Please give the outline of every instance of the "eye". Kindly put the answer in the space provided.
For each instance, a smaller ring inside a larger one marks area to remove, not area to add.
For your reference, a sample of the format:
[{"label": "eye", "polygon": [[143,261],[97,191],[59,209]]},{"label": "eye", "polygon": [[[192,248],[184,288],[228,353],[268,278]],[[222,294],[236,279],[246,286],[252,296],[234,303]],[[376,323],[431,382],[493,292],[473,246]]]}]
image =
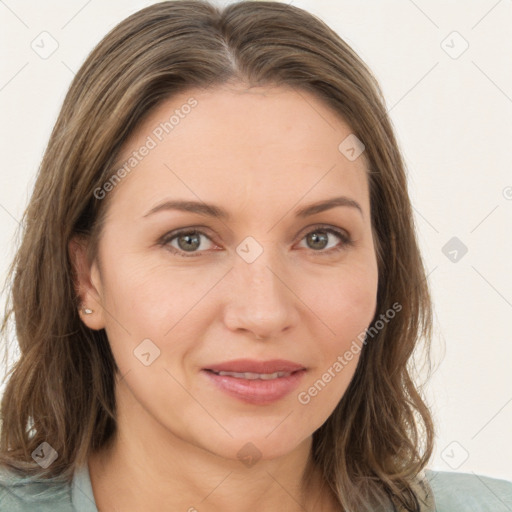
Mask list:
[{"label": "eye", "polygon": [[[326,255],[343,250],[349,246],[353,245],[353,242],[346,232],[330,227],[322,226],[318,226],[307,232],[300,241],[305,240],[311,249],[320,255]],[[202,244],[201,237],[205,238],[211,242],[210,237],[200,230],[192,228],[171,232],[167,234],[159,241],[159,245],[166,247],[174,254],[184,257],[194,257],[201,256],[205,249],[198,251]],[[332,248],[332,246],[325,250],[328,245],[329,239],[329,235],[337,237],[342,242]]]},{"label": "eye", "polygon": [[[347,248],[349,246],[353,246],[353,241],[347,233],[335,228],[324,226],[317,226],[312,230],[307,232],[304,238],[311,248],[320,255],[329,255]],[[329,240],[329,235],[333,235],[341,240],[341,244],[329,247],[328,250],[322,250],[327,248]]]},{"label": "eye", "polygon": [[[194,254],[199,247],[201,247],[201,237],[204,237],[210,240],[208,236],[202,232],[196,229],[186,229],[179,231],[170,233],[164,236],[160,243],[170,249],[172,253],[185,257],[198,256]],[[172,244],[176,240],[178,247]],[[186,254],[187,252],[192,254]]]}]

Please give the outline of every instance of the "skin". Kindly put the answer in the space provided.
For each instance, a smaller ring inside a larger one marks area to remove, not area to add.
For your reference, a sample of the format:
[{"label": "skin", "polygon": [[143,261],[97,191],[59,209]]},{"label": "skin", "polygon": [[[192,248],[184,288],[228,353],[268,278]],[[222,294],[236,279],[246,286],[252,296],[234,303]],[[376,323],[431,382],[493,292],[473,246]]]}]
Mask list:
[{"label": "skin", "polygon": [[[369,325],[375,314],[378,276],[371,222],[365,154],[350,162],[337,147],[353,131],[339,116],[312,95],[285,87],[252,88],[231,84],[207,91],[189,90],[163,103],[138,126],[124,146],[118,162],[124,162],[171,113],[193,97],[199,102],[113,190],[96,260],[87,265],[84,245],[72,240],[69,248],[79,275],[79,292],[84,304],[94,312],[81,318],[90,329],[105,329],[122,376],[117,376],[116,391],[119,433],[111,449],[93,454],[88,461],[93,491],[99,510],[147,511],[176,510],[191,511],[328,511],[337,509],[316,468],[308,490],[300,482],[309,459],[313,432],[325,422],[342,397],[354,373],[360,355],[356,355],[307,405],[299,402],[298,393],[311,387]],[[299,388],[278,401],[265,405],[248,404],[219,391],[200,370],[210,364],[239,358],[292,360],[308,367]],[[215,204],[229,211],[232,219],[222,220],[193,213],[166,210],[144,217],[150,209],[165,200],[178,198]],[[303,206],[343,194],[358,202],[362,211],[345,205],[304,218],[297,218],[294,211]],[[176,237],[165,246],[157,242],[172,230],[196,227],[204,233],[188,258],[171,253],[169,246],[186,255],[187,244]],[[159,348],[160,354],[149,366],[142,364],[132,351],[147,337]],[[235,251],[248,235],[262,246],[263,253],[250,264]],[[350,246],[332,233],[322,245],[311,240],[310,232],[323,234],[322,223],[348,234],[353,242]],[[261,457],[249,468],[236,455],[248,442],[256,447]]]}]

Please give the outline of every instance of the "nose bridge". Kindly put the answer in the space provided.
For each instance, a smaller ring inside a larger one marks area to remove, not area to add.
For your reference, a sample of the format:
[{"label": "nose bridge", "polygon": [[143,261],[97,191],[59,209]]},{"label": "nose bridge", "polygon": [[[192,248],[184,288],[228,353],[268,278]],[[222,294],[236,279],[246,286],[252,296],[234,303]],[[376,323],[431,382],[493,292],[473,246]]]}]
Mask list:
[{"label": "nose bridge", "polygon": [[286,272],[280,262],[279,254],[268,244],[263,245],[255,241],[245,239],[237,248],[237,256],[232,273],[234,288],[231,303],[229,304],[226,320],[230,329],[243,329],[252,331],[258,335],[273,336],[287,328],[295,321],[293,293],[286,287]]},{"label": "nose bridge", "polygon": [[275,303],[286,299],[284,296],[282,279],[279,275],[280,271],[280,266],[278,262],[278,256],[275,251],[267,245],[261,254],[258,255],[254,261],[250,261],[246,260],[241,256],[237,262],[234,269],[239,275],[240,280],[249,297],[252,307],[265,308],[270,309],[276,306]]}]

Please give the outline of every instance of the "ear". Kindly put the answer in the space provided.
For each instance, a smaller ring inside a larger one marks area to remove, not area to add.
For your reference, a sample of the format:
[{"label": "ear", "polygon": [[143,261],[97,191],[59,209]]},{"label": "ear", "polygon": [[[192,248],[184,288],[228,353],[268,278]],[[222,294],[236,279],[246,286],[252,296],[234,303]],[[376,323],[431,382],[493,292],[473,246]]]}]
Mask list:
[{"label": "ear", "polygon": [[[76,293],[79,304],[79,313],[81,318],[85,325],[91,329],[98,330],[105,327],[105,318],[104,309],[102,305],[102,289],[101,276],[96,261],[89,263],[87,254],[88,242],[84,237],[77,235],[71,239],[68,245],[69,254],[73,270],[73,279]],[[85,307],[93,313],[86,314],[84,311]]]}]

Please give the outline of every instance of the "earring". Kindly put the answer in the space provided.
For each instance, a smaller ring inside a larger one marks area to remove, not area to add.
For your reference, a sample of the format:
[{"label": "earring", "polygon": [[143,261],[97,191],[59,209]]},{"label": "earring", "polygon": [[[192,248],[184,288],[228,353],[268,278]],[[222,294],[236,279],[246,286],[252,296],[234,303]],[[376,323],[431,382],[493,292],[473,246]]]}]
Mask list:
[{"label": "earring", "polygon": [[92,312],[94,311],[88,308],[84,307],[83,309],[82,307],[82,312],[87,315],[94,313]]}]

